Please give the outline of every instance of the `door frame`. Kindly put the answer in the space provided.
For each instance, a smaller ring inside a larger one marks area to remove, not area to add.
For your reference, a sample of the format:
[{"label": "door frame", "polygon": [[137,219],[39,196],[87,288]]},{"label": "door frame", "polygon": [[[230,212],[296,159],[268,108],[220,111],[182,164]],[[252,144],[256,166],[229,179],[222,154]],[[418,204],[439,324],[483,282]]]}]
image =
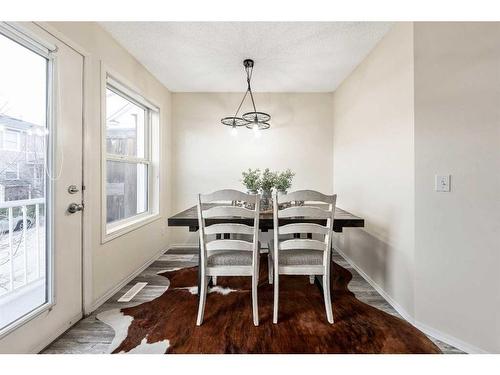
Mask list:
[{"label": "door frame", "polygon": [[[87,157],[87,150],[91,149],[93,143],[89,136],[87,129],[89,122],[92,116],[87,95],[91,92],[91,53],[79,44],[58,30],[47,22],[35,21],[33,23],[52,36],[68,46],[83,57],[83,90],[82,97],[83,101],[82,106],[82,132],[83,136],[82,153],[83,170],[82,183],[82,201],[85,202],[87,193],[85,186],[93,185],[100,182],[92,180],[92,168]],[[92,238],[92,212],[91,205],[85,205],[82,215],[82,310],[83,316],[89,315],[93,310],[93,293]]]}]

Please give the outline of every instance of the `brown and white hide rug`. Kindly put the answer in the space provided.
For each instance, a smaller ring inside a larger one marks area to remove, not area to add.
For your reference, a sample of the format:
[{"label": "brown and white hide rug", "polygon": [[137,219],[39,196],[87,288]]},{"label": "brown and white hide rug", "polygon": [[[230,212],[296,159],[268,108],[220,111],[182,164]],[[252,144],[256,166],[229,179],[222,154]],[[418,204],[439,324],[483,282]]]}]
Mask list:
[{"label": "brown and white hide rug", "polygon": [[132,307],[107,311],[98,315],[98,319],[111,326],[116,332],[110,351],[114,353],[333,353],[440,353],[439,348],[421,332],[405,321],[359,301],[348,289],[348,284],[352,277],[351,272],[332,262],[332,301],[335,324],[330,325],[326,320],[323,296],[319,286],[309,283],[308,276],[280,276],[279,324],[272,324],[273,298],[273,286],[268,284],[266,255],[261,258],[260,279],[258,292],[260,325],[255,327],[252,320],[251,289],[251,277],[218,277],[217,286],[210,288],[207,298],[203,325],[199,327],[195,325],[198,306],[197,285],[197,267],[186,268],[162,273],[170,282],[168,289],[160,296],[151,301]]}]

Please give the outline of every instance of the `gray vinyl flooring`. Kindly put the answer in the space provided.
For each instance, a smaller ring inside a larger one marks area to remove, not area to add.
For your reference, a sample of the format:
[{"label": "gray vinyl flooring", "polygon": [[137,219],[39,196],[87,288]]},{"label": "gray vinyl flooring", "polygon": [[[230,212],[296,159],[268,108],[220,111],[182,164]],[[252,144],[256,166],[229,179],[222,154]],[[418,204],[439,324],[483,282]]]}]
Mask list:
[{"label": "gray vinyl flooring", "polygon": [[[155,298],[163,293],[168,285],[167,279],[156,274],[162,271],[176,267],[189,267],[197,264],[197,250],[192,248],[169,250],[150,266],[113,296],[89,316],[81,320],[72,327],[46,348],[42,354],[59,354],[63,353],[80,354],[109,353],[109,346],[115,334],[112,328],[98,320],[95,316],[101,312],[116,308],[122,308],[139,304]],[[359,300],[395,316],[401,317],[373,287],[369,284],[338,253],[333,252],[333,259],[336,263],[350,271],[353,277],[349,284],[349,288]],[[120,303],[116,301],[137,282],[147,282],[148,284],[129,303]],[[429,337],[445,354],[457,354],[463,352],[447,344],[433,338]]]}]

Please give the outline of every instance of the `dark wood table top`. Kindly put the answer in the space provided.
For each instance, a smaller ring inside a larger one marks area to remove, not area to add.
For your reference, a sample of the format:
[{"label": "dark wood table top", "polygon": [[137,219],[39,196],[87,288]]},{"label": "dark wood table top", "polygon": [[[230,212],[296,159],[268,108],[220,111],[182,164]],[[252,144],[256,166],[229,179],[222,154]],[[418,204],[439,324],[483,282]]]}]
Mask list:
[{"label": "dark wood table top", "polygon": [[[168,218],[168,226],[184,227],[188,227],[190,232],[198,231],[198,224],[197,207],[193,206],[183,211]],[[337,207],[335,210],[335,215],[333,228],[335,232],[342,232],[344,227],[364,227],[364,219],[363,219]],[[273,229],[273,216],[272,212],[264,212],[260,214],[259,225],[260,229],[265,232]],[[253,219],[237,218],[239,219],[221,218],[206,219],[207,225],[226,222],[235,222],[249,225],[253,225]],[[286,218],[280,219],[280,225],[292,223],[305,222],[316,223],[324,225],[326,224],[326,220],[316,219],[305,219],[301,217],[297,217],[295,218]]]}]

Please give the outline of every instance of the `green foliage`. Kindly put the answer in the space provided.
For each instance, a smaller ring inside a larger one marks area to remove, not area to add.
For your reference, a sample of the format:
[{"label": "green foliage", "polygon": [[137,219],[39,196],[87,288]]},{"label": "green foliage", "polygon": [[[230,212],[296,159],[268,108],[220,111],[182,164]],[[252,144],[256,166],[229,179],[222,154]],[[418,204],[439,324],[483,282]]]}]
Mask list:
[{"label": "green foliage", "polygon": [[289,169],[281,172],[274,172],[267,168],[261,174],[260,169],[250,169],[249,167],[248,171],[241,172],[243,177],[242,181],[248,192],[256,193],[260,191],[268,194],[274,188],[278,191],[283,192],[287,191],[292,185],[292,180],[295,175],[296,174]]},{"label": "green foliage", "polygon": [[292,182],[293,178],[296,174],[289,169],[288,169],[284,171],[276,174],[276,177],[274,187],[280,192],[285,192],[292,186]]},{"label": "green foliage", "polygon": [[261,179],[261,188],[263,192],[271,192],[272,189],[275,185],[277,174],[276,172],[272,172],[267,168],[266,168],[263,173]]},{"label": "green foliage", "polygon": [[257,169],[253,170],[249,168],[248,171],[243,171],[242,174],[243,178],[242,181],[247,190],[248,191],[255,194],[260,190],[261,186],[260,173],[260,169]]}]

